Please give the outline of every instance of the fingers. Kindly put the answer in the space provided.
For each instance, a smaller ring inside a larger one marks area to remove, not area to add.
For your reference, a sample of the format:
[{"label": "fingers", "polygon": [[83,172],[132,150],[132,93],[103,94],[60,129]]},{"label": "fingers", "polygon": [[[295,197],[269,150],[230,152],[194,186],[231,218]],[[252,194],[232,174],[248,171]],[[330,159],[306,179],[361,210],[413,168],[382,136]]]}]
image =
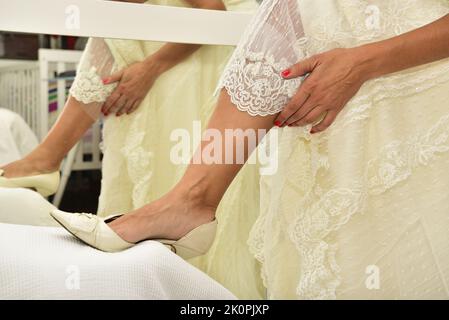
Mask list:
[{"label": "fingers", "polygon": [[118,82],[120,81],[123,75],[123,70],[121,70],[104,79],[103,80],[103,84],[109,84],[113,83]]},{"label": "fingers", "polygon": [[282,111],[278,116],[274,122],[275,127],[276,126],[281,127],[286,125],[286,121],[295,114],[302,105],[306,102],[309,97],[309,95],[303,91],[301,89],[292,99]]},{"label": "fingers", "polygon": [[132,113],[137,110],[137,109],[140,105],[142,101],[143,100],[136,100],[132,106],[127,112],[128,115]]},{"label": "fingers", "polygon": [[283,71],[281,74],[284,78],[285,79],[291,79],[303,76],[307,74],[312,72],[316,65],[316,58],[317,57],[313,56],[309,58],[299,62],[288,69]]},{"label": "fingers", "polygon": [[114,113],[121,109],[122,107],[126,106],[127,100],[125,96],[118,94],[115,90],[108,99],[103,106],[102,111],[105,116],[108,116],[109,114]]},{"label": "fingers", "polygon": [[114,103],[112,107],[108,109],[108,113],[105,113],[106,116],[110,113],[116,112],[116,116],[118,117],[123,115],[126,114],[128,115],[136,111],[140,105],[142,101],[143,100],[138,99],[133,101],[131,100],[126,102],[124,106],[117,109],[115,106],[117,106],[124,100],[120,100],[115,103]]},{"label": "fingers", "polygon": [[140,105],[142,101],[143,100],[136,99],[138,100],[131,101],[127,103],[125,107],[120,109],[116,114],[117,117],[126,114],[128,115],[134,112]]},{"label": "fingers", "polygon": [[119,99],[121,95],[118,93],[117,89],[113,91],[113,92],[108,98],[104,104],[102,108],[102,110],[103,114],[107,116],[110,112],[111,113],[112,108],[113,108]]},{"label": "fingers", "polygon": [[302,125],[303,126],[307,124],[305,117],[313,110],[319,108],[323,113],[325,109],[321,108],[321,106],[311,98],[309,98],[297,112],[290,118],[285,122],[285,125],[291,125],[294,123],[298,123],[298,125]]},{"label": "fingers", "polygon": [[290,124],[289,126],[297,126],[295,127],[301,126],[305,126],[309,124],[313,123],[320,119],[326,111],[323,107],[315,107],[308,113],[299,120]]},{"label": "fingers", "polygon": [[311,132],[312,134],[324,131],[325,130],[330,127],[330,126],[335,120],[337,116],[338,112],[334,110],[332,110],[328,112],[322,121],[318,124],[312,127]]},{"label": "fingers", "polygon": [[296,106],[296,112],[293,114],[287,119],[285,121],[283,125],[286,126],[290,125],[300,120],[314,108],[318,106],[312,101],[310,95],[307,100],[300,106]]},{"label": "fingers", "polygon": [[297,93],[278,116],[274,123],[277,126],[303,126],[307,124],[315,122],[327,110],[319,104],[320,99],[316,100],[316,91],[319,81],[311,72],[317,67],[319,61],[318,56],[313,56],[296,64],[282,73],[283,79],[290,79],[299,77],[308,74],[310,75],[301,85]]},{"label": "fingers", "polygon": [[123,95],[121,95],[114,105],[110,108],[110,113],[114,113],[116,114],[119,110],[127,106],[128,101],[127,97]]},{"label": "fingers", "polygon": [[[106,117],[109,113],[111,113],[111,110],[115,105],[120,97],[120,94],[116,88],[103,105],[102,110],[101,110]],[[123,75],[123,70],[120,71],[113,74],[107,78],[103,79],[103,84],[107,85],[108,84],[114,83],[120,81]]]},{"label": "fingers", "polygon": [[[310,97],[315,85],[315,79],[311,76],[304,81],[301,85],[298,91],[278,116],[275,121],[273,125],[280,127],[286,125],[286,121],[301,109],[305,103],[309,101]],[[311,110],[309,108],[305,114]],[[310,107],[315,107],[315,105]]]},{"label": "fingers", "polygon": [[128,112],[129,109],[131,109],[135,101],[136,100],[127,100],[126,104],[117,110],[116,115],[117,117],[122,115]]}]

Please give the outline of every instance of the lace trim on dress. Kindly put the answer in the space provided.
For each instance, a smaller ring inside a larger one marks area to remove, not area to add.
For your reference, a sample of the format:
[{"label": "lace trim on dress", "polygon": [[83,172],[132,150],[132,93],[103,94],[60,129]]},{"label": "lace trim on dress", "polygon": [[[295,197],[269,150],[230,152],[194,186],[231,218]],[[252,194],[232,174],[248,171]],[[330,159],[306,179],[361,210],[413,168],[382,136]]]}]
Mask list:
[{"label": "lace trim on dress", "polygon": [[[375,5],[381,13],[378,27],[367,25],[367,2],[360,0],[352,1],[344,0],[341,6],[345,8],[352,8],[353,12],[364,13],[348,17],[337,17],[333,15],[326,18],[312,19],[307,27],[308,33],[293,40],[289,38],[272,39],[270,43],[263,43],[259,33],[267,31],[264,25],[294,19],[292,11],[300,8],[290,5],[295,1],[284,1],[274,0],[264,2],[259,9],[259,14],[250,24],[220,81],[217,89],[226,88],[232,102],[239,110],[248,112],[251,116],[265,116],[275,114],[281,111],[296,92],[302,79],[285,80],[279,75],[282,71],[306,57],[340,47],[351,47],[395,36],[417,28],[437,19],[448,13],[447,5],[436,3],[423,9],[424,12],[412,10],[416,4],[414,0],[407,0],[399,5],[397,1],[385,1]],[[365,114],[357,114],[362,119],[366,118],[366,113],[369,109],[368,102],[374,98],[378,101],[390,97],[411,94],[428,89],[435,85],[431,80],[444,76],[449,77],[449,65],[434,68],[430,70],[426,67],[414,72],[414,76],[405,73],[381,78],[371,81],[375,86],[374,94],[356,96],[353,101],[357,107],[352,113],[363,110]],[[298,34],[297,26],[284,23],[285,33]],[[291,52],[287,53],[289,59],[284,59],[279,56],[280,50],[293,50],[294,58]],[[344,122],[354,122],[357,118],[349,116]],[[280,37],[279,33],[274,35]]]},{"label": "lace trim on dress", "polygon": [[[319,134],[319,140],[327,140],[331,135],[341,131],[349,125],[361,121],[369,119],[371,110],[373,106],[384,100],[392,98],[406,97],[426,91],[449,81],[449,62],[445,63],[438,62],[438,65],[430,67],[426,65],[426,69],[407,74],[400,74],[373,80],[365,85],[355,97],[350,101],[337,118],[336,122],[331,127],[328,134]],[[369,92],[367,95],[365,92]]]},{"label": "lace trim on dress", "polygon": [[154,156],[152,152],[146,150],[143,146],[143,142],[147,134],[146,132],[139,130],[139,121],[134,121],[128,129],[129,130],[126,137],[125,143],[121,150],[122,154],[128,161],[127,166],[128,174],[130,179],[133,183],[132,195],[133,207],[136,208],[143,206],[147,201],[148,191],[153,173],[151,166]]},{"label": "lace trim on dress", "polygon": [[387,145],[381,152],[379,157],[368,162],[367,173],[369,184],[370,194],[379,195],[400,182],[406,180],[412,173],[414,169],[420,166],[426,166],[440,154],[449,151],[449,114],[442,118],[425,134],[421,135],[417,135],[406,141],[396,140]]},{"label": "lace trim on dress", "polygon": [[[258,12],[243,35],[239,45],[230,60],[219,82],[217,89],[226,88],[233,104],[241,111],[247,112],[253,116],[265,116],[279,113],[299,88],[302,78],[288,80],[282,79],[281,72],[290,67],[300,59],[305,57],[300,46],[301,40],[297,40],[304,34],[299,20],[296,1],[275,1],[264,1],[261,5]],[[281,21],[277,18],[283,15],[287,17]]]},{"label": "lace trim on dress", "polygon": [[224,87],[229,95],[233,104],[241,111],[245,111],[252,116],[265,116],[279,113],[293,96],[298,88],[302,78],[290,80],[286,80],[281,77],[281,72],[291,66],[285,59],[275,63],[274,58],[261,53],[247,53],[244,55],[237,55],[228,66],[219,87]]},{"label": "lace trim on dress", "polygon": [[[336,290],[341,282],[340,269],[335,259],[336,247],[329,239],[330,235],[348,222],[353,215],[362,212],[366,199],[370,196],[380,195],[410,177],[416,168],[429,165],[442,154],[449,151],[449,113],[441,118],[432,128],[423,134],[418,134],[407,140],[396,140],[387,145],[379,152],[379,156],[369,161],[366,168],[364,180],[369,182],[367,189],[357,185],[352,188],[336,188],[326,191],[316,184],[315,178],[319,169],[327,169],[326,156],[318,153],[317,149],[311,150],[315,157],[322,158],[321,165],[314,168],[311,179],[303,189],[308,190],[298,207],[297,217],[288,231],[291,238],[296,247],[301,258],[301,274],[297,288],[297,295],[302,298],[309,299],[336,299]],[[262,264],[262,277],[266,286],[267,271],[264,264],[265,231],[268,227],[266,216],[261,216],[252,229],[248,243],[253,254]],[[317,142],[309,141],[313,146]]]},{"label": "lace trim on dress", "polygon": [[113,91],[117,85],[116,83],[108,85],[104,85],[101,78],[108,77],[115,71],[117,66],[109,48],[104,39],[100,38],[89,38],[77,69],[77,74],[69,93],[77,100],[87,106],[86,111],[91,112],[95,110],[99,111],[102,103],[106,101],[108,97]]},{"label": "lace trim on dress", "polygon": [[85,104],[96,102],[101,103],[106,101],[109,96],[113,91],[117,85],[104,85],[96,69],[93,65],[88,71],[80,71],[78,74],[77,81],[74,82],[70,90],[70,94],[77,100]]}]

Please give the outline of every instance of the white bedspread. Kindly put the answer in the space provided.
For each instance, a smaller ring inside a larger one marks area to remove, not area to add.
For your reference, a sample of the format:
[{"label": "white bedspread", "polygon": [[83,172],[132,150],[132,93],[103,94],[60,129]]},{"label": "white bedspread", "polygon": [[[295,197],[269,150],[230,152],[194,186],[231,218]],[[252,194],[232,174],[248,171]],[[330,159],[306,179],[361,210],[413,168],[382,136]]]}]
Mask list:
[{"label": "white bedspread", "polygon": [[192,299],[236,299],[231,293],[212,279],[171,252],[161,244],[153,241],[144,242],[128,250],[117,253],[104,253],[84,245],[60,228],[0,224],[0,299]]},{"label": "white bedspread", "polygon": [[[50,223],[48,212],[53,206],[37,194],[29,190],[21,189],[0,189],[0,299],[183,299],[187,300],[208,299],[237,299],[234,295],[211,278],[176,255],[160,243],[149,240],[121,253],[105,253],[87,246],[70,235],[63,228],[43,226]],[[26,225],[27,221],[35,226]]]},{"label": "white bedspread", "polygon": [[9,110],[0,108],[0,165],[3,165],[21,158],[25,156],[37,146],[37,138],[22,118],[17,114]]},{"label": "white bedspread", "polygon": [[22,225],[45,226],[60,226],[50,217],[49,212],[56,208],[39,194],[28,189],[14,188],[9,189],[7,188],[0,188],[0,223],[18,224]]}]

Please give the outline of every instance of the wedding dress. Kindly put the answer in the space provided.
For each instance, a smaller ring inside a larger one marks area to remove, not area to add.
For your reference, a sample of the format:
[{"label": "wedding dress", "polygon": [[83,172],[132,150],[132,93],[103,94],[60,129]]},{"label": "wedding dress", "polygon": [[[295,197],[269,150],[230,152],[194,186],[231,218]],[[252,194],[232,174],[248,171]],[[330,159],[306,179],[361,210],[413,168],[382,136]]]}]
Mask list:
[{"label": "wedding dress", "polygon": [[[278,172],[261,177],[261,212],[249,236],[248,243],[252,252],[262,266],[261,274],[269,298],[332,299],[368,299],[449,298],[449,59],[368,81],[339,115],[334,124],[325,132],[315,135],[308,133],[311,127],[274,129],[270,134],[278,134]],[[392,37],[430,23],[449,13],[449,0],[264,0],[256,16],[245,33],[223,75],[218,88],[225,88],[237,108],[252,115],[277,114],[297,90],[302,79],[284,81],[279,73],[302,59],[338,47],[351,47]]]},{"label": "wedding dress", "polygon": [[[213,93],[220,76],[235,47],[223,46],[203,46],[187,59],[159,77],[137,111],[129,116],[116,117],[110,116],[104,119],[103,134],[103,175],[98,214],[102,216],[131,211],[157,199],[171,189],[184,173],[188,163],[174,164],[170,159],[170,152],[175,143],[170,141],[170,136],[174,129],[184,129],[193,136],[193,122],[198,120],[204,130],[217,101]],[[263,298],[265,293],[260,277],[260,266],[245,244],[246,238],[259,213],[259,188],[258,165],[252,165],[244,168],[228,191],[217,212],[217,216],[219,220],[218,239],[208,255],[189,261],[222,284],[240,298],[252,299]],[[156,42],[92,38],[85,49],[75,81],[70,92],[73,97],[84,104],[86,111],[94,117],[98,116],[100,107],[114,89],[116,85],[103,85],[101,79],[135,62],[140,61],[159,49],[164,44]],[[255,0],[224,0],[227,10],[237,11],[254,11],[257,5]],[[176,6],[185,6],[186,2],[179,0],[146,1],[152,4]],[[224,263],[222,259],[229,255],[231,251],[233,258]],[[241,199],[254,199],[254,201],[241,201]],[[195,149],[192,141],[191,152]],[[244,276],[244,281],[236,274]]]},{"label": "wedding dress", "polygon": [[[449,298],[449,194],[447,190],[449,178],[449,111],[447,105],[449,90],[449,60],[444,60],[367,82],[342,111],[334,124],[327,131],[313,136],[309,134],[310,127],[276,129],[271,134],[279,134],[278,146],[279,168],[275,175],[262,177],[260,184],[260,205],[258,172],[255,166],[246,166],[226,194],[219,208],[220,227],[214,247],[207,255],[192,262],[223,284],[240,298],[260,298],[265,293],[258,277],[259,271],[269,298],[299,298],[303,299],[346,298]],[[225,70],[218,88],[225,88],[238,108],[252,115],[264,115],[278,113],[300,85],[301,79],[286,81],[278,76],[282,70],[306,57],[338,47],[350,47],[391,37],[430,23],[449,12],[448,0],[265,0]],[[167,162],[167,129],[190,127],[192,119],[207,120],[214,102],[205,92],[210,89],[219,69],[200,62],[226,56],[226,49],[205,48],[202,52],[210,52],[208,60],[200,51],[159,79],[139,110],[129,117],[106,119],[104,136],[104,178],[99,213],[104,215],[141,206],[166,192],[181,176],[185,166],[174,166]],[[81,100],[92,93],[86,103],[101,103],[114,87],[101,85],[100,76],[143,58],[153,44],[115,40],[106,40],[92,39],[86,51],[79,78],[85,90],[72,89],[72,95]],[[196,75],[199,80],[209,77],[193,87],[186,75]],[[111,51],[115,65],[105,63]],[[247,252],[246,241],[254,257]]]}]

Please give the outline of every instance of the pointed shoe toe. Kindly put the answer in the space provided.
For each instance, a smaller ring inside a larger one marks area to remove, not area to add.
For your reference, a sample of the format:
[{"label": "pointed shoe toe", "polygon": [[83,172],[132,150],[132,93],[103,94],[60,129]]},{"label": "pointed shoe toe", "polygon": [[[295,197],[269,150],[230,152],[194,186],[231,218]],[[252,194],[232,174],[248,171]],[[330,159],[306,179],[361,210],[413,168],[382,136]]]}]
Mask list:
[{"label": "pointed shoe toe", "polygon": [[58,223],[74,236],[90,246],[99,250],[106,252],[116,252],[125,250],[134,246],[135,244],[125,241],[107,225],[105,221],[121,216],[119,215],[111,216],[106,218],[102,218],[92,214],[82,213],[70,213],[59,210],[53,210],[50,214]]}]

